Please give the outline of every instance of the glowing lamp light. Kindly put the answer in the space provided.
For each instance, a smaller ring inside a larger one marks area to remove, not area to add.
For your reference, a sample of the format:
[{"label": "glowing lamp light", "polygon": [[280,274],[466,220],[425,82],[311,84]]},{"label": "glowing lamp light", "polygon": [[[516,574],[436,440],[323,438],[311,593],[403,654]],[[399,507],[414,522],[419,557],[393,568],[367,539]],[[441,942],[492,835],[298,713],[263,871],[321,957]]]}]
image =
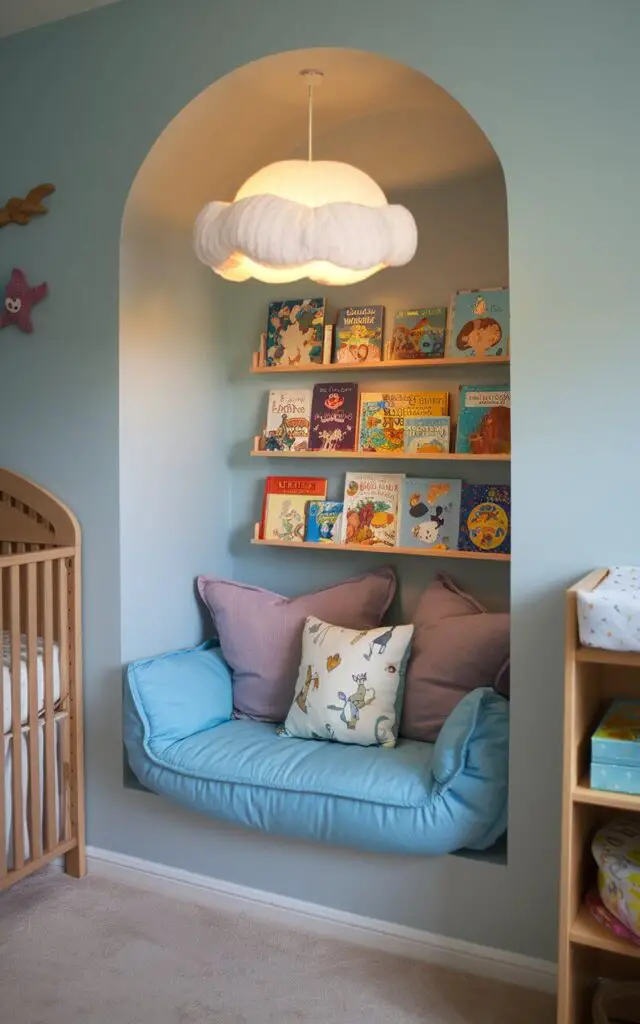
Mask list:
[{"label": "glowing lamp light", "polygon": [[239,189],[232,203],[212,202],[205,206],[197,218],[194,230],[194,248],[199,259],[228,281],[244,281],[252,278],[270,284],[287,283],[307,278],[324,285],[345,285],[362,281],[388,266],[402,266],[411,260],[417,248],[417,228],[411,212],[399,205],[389,205],[382,190],[371,177],[349,164],[333,161],[312,161],[312,137],[313,87],[321,77],[321,72],[302,72],[309,82],[309,159],[274,162],[256,172]]}]

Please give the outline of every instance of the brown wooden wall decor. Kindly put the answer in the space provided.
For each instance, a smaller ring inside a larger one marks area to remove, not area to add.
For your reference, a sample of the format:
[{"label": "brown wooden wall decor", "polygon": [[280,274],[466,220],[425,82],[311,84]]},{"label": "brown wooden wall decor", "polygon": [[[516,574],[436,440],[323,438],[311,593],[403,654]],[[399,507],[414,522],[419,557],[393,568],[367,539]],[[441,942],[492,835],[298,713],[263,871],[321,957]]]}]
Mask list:
[{"label": "brown wooden wall decor", "polygon": [[31,189],[25,198],[13,197],[8,200],[4,207],[0,208],[0,228],[12,223],[20,225],[27,225],[34,216],[43,215],[49,212],[43,201],[47,197],[55,191],[55,185],[45,183]]}]

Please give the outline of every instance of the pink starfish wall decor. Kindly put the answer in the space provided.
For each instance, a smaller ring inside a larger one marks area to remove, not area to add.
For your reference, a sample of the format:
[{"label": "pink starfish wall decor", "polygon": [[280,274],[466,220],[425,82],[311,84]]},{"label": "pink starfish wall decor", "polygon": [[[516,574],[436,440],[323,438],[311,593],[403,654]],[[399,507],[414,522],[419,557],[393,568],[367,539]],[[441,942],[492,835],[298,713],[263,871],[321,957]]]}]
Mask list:
[{"label": "pink starfish wall decor", "polygon": [[30,286],[23,271],[14,267],[9,282],[6,286],[2,311],[0,318],[0,329],[6,327],[14,325],[26,333],[31,333],[33,329],[31,314],[32,307],[46,297],[48,293],[48,285],[43,283],[35,287]]}]

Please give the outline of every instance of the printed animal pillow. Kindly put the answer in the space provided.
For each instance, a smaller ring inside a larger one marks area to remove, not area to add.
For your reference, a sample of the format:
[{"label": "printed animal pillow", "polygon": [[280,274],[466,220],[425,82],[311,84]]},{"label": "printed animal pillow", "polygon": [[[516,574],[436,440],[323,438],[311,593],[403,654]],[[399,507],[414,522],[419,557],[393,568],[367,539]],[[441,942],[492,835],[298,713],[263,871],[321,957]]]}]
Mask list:
[{"label": "printed animal pillow", "polygon": [[357,630],[332,625],[310,615],[305,622],[302,641],[302,657],[293,702],[283,728],[285,735],[308,739],[321,739],[367,746],[372,745],[395,746],[400,718],[405,668],[414,627],[410,625]]}]

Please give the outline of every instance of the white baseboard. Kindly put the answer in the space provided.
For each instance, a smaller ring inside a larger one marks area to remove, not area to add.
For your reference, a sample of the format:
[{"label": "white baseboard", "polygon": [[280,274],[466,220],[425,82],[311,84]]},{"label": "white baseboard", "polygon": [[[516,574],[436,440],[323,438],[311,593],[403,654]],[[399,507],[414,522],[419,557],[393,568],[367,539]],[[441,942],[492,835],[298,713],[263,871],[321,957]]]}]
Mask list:
[{"label": "white baseboard", "polygon": [[243,913],[276,924],[388,953],[422,961],[530,988],[553,992],[556,985],[556,965],[550,962],[446,937],[224,881],[106,850],[88,847],[88,867],[91,873],[226,912]]}]

